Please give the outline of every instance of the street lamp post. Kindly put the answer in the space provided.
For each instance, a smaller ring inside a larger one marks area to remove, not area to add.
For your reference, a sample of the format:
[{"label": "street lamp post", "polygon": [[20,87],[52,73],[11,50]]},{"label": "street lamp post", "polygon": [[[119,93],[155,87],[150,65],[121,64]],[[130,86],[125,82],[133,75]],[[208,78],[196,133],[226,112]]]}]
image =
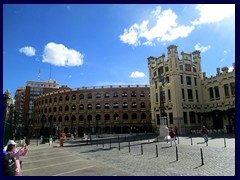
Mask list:
[{"label": "street lamp post", "polygon": [[42,142],[40,143],[44,143],[44,140],[45,136],[44,138],[45,132],[45,118],[46,118],[44,114],[42,114],[41,122],[42,122],[41,134],[40,134],[42,137]]},{"label": "street lamp post", "polygon": [[98,122],[99,120],[97,116],[96,121],[96,135],[98,138]]}]

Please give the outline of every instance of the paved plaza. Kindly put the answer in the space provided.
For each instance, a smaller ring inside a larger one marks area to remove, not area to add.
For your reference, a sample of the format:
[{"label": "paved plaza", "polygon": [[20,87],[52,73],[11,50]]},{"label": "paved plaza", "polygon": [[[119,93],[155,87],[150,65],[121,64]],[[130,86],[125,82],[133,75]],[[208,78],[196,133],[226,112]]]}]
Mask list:
[{"label": "paved plaza", "polygon": [[150,138],[140,139],[117,138],[113,139],[109,138],[102,138],[92,139],[92,143],[81,140],[66,141],[63,148],[59,146],[59,141],[56,141],[52,144],[37,144],[36,140],[32,140],[30,145],[28,154],[22,158],[23,162],[23,175],[26,176],[235,176],[235,138],[226,136],[226,138],[220,137],[210,137],[208,143],[204,143],[202,137],[194,137],[182,136],[176,141],[177,147],[170,147],[170,143],[165,141],[161,142],[157,139]]}]

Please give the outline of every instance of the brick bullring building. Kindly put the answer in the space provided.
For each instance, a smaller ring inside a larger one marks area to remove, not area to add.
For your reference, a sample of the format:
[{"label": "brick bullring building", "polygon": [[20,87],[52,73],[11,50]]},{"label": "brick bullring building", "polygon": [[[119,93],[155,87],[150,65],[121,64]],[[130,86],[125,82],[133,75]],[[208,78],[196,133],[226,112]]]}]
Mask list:
[{"label": "brick bullring building", "polygon": [[76,132],[77,136],[82,136],[86,133],[96,134],[109,133],[137,133],[152,132],[150,99],[150,87],[146,85],[139,86],[141,85],[132,86],[128,85],[129,86],[111,86],[91,87],[93,88],[86,87],[74,89],[71,89],[67,87],[63,88],[59,88],[59,90],[41,95],[34,101],[34,114],[32,131],[34,135],[42,135],[44,130],[48,135],[59,136],[61,132],[70,133]]}]

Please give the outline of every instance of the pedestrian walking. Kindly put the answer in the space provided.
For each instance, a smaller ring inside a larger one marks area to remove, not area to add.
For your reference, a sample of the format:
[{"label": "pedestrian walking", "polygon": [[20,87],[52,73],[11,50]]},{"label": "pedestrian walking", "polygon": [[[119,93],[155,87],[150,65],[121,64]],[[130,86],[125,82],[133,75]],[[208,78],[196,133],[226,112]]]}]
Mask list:
[{"label": "pedestrian walking", "polygon": [[21,172],[22,166],[22,162],[19,157],[21,156],[25,156],[28,151],[27,144],[26,146],[25,140],[22,144],[22,147],[19,151],[17,148],[17,143],[12,140],[9,140],[7,146],[8,144],[7,149],[8,150],[6,150],[10,156],[14,157],[16,165],[16,174],[17,176],[21,176],[22,174],[22,170]]},{"label": "pedestrian walking", "polygon": [[169,133],[170,139],[170,144],[172,147],[172,142],[174,142],[176,147],[175,135],[174,131],[173,130],[172,128]]},{"label": "pedestrian walking", "polygon": [[207,144],[208,141],[208,130],[204,125],[201,132],[202,133],[204,140]]},{"label": "pedestrian walking", "polygon": [[175,140],[177,140],[177,130],[178,130],[176,126],[175,125],[173,132],[174,130],[175,136]]}]

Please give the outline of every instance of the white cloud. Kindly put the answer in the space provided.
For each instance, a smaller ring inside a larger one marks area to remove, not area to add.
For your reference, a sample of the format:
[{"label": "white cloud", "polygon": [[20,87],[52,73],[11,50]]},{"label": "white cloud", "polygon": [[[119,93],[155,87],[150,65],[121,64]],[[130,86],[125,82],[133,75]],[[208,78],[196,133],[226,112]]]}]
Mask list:
[{"label": "white cloud", "polygon": [[161,42],[170,41],[174,40],[181,37],[186,37],[194,30],[194,26],[190,25],[192,26],[179,25],[176,20],[177,20],[177,15],[170,9],[162,11],[160,6],[158,6],[155,10],[151,11],[155,19],[155,22],[152,22],[156,24],[152,27],[149,27],[149,20],[142,21],[141,25],[134,23],[136,24],[132,25],[129,29],[124,28],[124,32],[121,36],[120,34],[120,39],[123,43],[127,43],[130,45],[136,46],[141,45],[148,45],[152,46],[154,45],[153,41],[156,40]]},{"label": "white cloud", "polygon": [[229,72],[232,72],[234,68],[233,67],[232,65],[231,67],[227,67],[229,68]]},{"label": "white cloud", "polygon": [[140,78],[145,77],[145,74],[143,72],[135,71],[134,73],[133,71],[129,77],[134,78]]},{"label": "white cloud", "polygon": [[206,24],[217,22],[218,22],[226,18],[228,18],[234,15],[235,13],[235,5],[233,4],[205,4],[203,5],[197,5],[195,9],[199,10],[200,12],[200,18],[192,22],[193,25]]},{"label": "white cloud", "polygon": [[69,49],[62,44],[58,44],[51,42],[45,46],[43,57],[43,58],[42,62],[46,62],[56,66],[79,66],[83,64],[83,55],[77,51],[72,49]]},{"label": "white cloud", "polygon": [[33,47],[29,46],[25,46],[27,47],[20,48],[19,51],[21,53],[23,53],[28,56],[35,56],[35,51],[36,51]]},{"label": "white cloud", "polygon": [[226,54],[232,51],[230,50],[224,50],[224,52],[223,50],[224,54]]},{"label": "white cloud", "polygon": [[198,43],[194,46],[196,51],[197,50],[198,50],[202,52],[203,53],[209,49],[210,48],[212,47],[210,45],[206,46],[202,46],[200,45],[202,44]]}]

